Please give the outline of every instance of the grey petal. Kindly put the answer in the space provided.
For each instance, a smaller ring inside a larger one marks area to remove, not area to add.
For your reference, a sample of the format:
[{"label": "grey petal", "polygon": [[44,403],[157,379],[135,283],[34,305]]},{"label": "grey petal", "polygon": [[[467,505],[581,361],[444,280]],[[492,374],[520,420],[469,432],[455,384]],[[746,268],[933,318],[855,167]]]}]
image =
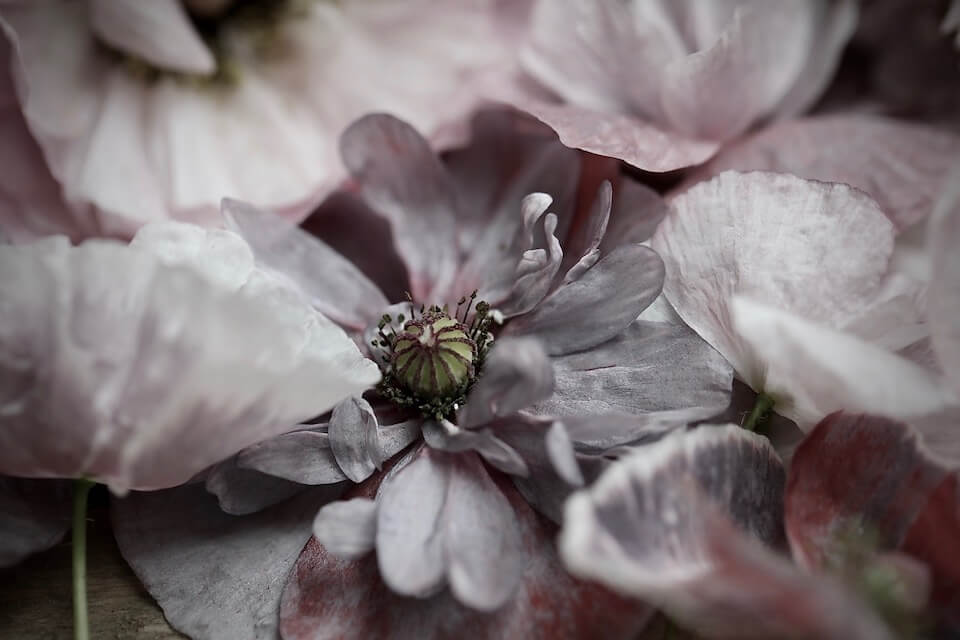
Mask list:
[{"label": "grey petal", "polygon": [[551,212],[544,217],[544,247],[525,250],[516,267],[512,289],[508,298],[496,307],[506,318],[526,313],[536,306],[548,292],[561,264],[563,253],[560,243],[555,234],[559,218]]},{"label": "grey petal", "polygon": [[667,205],[663,198],[651,188],[623,176],[614,191],[612,208],[609,221],[604,238],[600,246],[602,252],[607,253],[617,246],[624,244],[635,244],[644,242],[650,239],[667,212]]},{"label": "grey petal", "polygon": [[499,416],[506,416],[550,396],[554,385],[552,366],[541,345],[535,340],[527,338],[504,338],[496,341],[487,358],[481,376],[471,391],[464,406],[458,414],[458,425],[464,428],[472,428],[483,424]]},{"label": "grey petal", "polygon": [[563,423],[558,421],[553,423],[548,430],[545,438],[546,450],[549,458],[559,476],[572,486],[578,487],[584,485],[584,479],[578,464],[570,437]]},{"label": "grey petal", "polygon": [[357,558],[374,549],[376,529],[376,502],[366,498],[354,498],[349,500],[336,501],[322,507],[314,520],[313,529],[314,536],[331,553],[342,558]]},{"label": "grey petal", "polygon": [[379,459],[385,462],[414,442],[420,436],[423,419],[414,419],[390,425],[380,425],[378,429]]},{"label": "grey petal", "polygon": [[425,421],[422,430],[425,442],[432,448],[450,452],[476,451],[490,464],[505,473],[518,476],[526,476],[528,472],[526,465],[521,457],[514,449],[491,433],[489,429],[471,430],[462,429],[446,421],[441,422]]},{"label": "grey petal", "polygon": [[388,302],[377,287],[348,260],[317,238],[308,234],[281,217],[261,211],[246,203],[224,198],[221,208],[230,227],[241,235],[251,247],[259,264],[287,276],[307,294],[316,308],[335,321],[352,329],[363,329]]},{"label": "grey petal", "polygon": [[566,254],[561,271],[565,272],[563,282],[567,283],[577,280],[591,267],[596,263],[600,256],[599,247],[606,233],[611,211],[613,192],[610,182],[605,180],[601,185],[597,193],[586,222],[578,227],[574,232],[576,236],[565,244]]},{"label": "grey petal", "polygon": [[448,577],[451,590],[459,601],[473,608],[485,611],[492,611],[504,605],[515,593],[525,568],[519,529],[511,506],[475,455],[458,456],[452,468],[446,502],[443,511],[443,531],[448,557]]},{"label": "grey petal", "polygon": [[394,591],[404,595],[424,597],[435,592],[443,585],[447,562],[442,536],[438,535],[441,525],[440,520],[446,497],[449,480],[449,465],[443,457],[447,454],[423,447],[400,471],[384,480],[377,496],[378,509],[376,531],[377,558],[382,579]]},{"label": "grey petal", "polygon": [[367,203],[390,221],[398,253],[407,265],[413,297],[418,300],[434,300],[443,299],[455,275],[458,255],[456,232],[458,206],[451,178],[428,144],[412,126],[387,114],[371,114],[358,119],[344,131],[340,139],[340,149],[344,164],[358,183]]},{"label": "grey petal", "polygon": [[337,462],[346,476],[355,482],[361,482],[372,474],[379,467],[380,459],[376,417],[368,402],[362,398],[351,397],[334,406],[328,429],[330,447]]},{"label": "grey petal", "polygon": [[237,466],[236,458],[231,458],[217,465],[210,470],[205,481],[205,489],[217,498],[221,509],[228,514],[237,515],[246,515],[257,512],[284,501],[306,489],[305,485]]},{"label": "grey petal", "polygon": [[690,421],[691,413],[681,410],[672,412],[661,412],[643,415],[616,413],[564,417],[558,419],[562,422],[578,453],[597,455],[604,455],[615,449],[629,445],[649,444],[678,429],[685,427]]},{"label": "grey petal", "polygon": [[732,368],[721,355],[686,326],[642,321],[635,321],[612,339],[588,350],[553,358],[556,385],[554,394],[547,400],[537,405],[537,412],[561,416],[581,416],[617,412],[645,415],[683,410],[687,421],[701,420],[717,414],[728,405],[733,377]]},{"label": "grey petal", "polygon": [[615,336],[631,323],[659,294],[663,284],[664,266],[658,255],[650,249],[641,245],[622,245],[604,257],[578,280],[561,286],[530,313],[512,320],[504,331],[509,334],[534,336],[543,341],[549,355],[560,355],[582,350],[604,342]]},{"label": "grey petal", "polygon": [[243,469],[249,469],[294,482],[307,485],[329,484],[345,481],[347,477],[341,469],[331,450],[327,434],[318,431],[307,430],[288,433],[270,439],[247,448],[237,455],[237,466]]},{"label": "grey petal", "polygon": [[0,476],[0,568],[14,565],[34,553],[48,549],[60,541],[71,525],[71,485],[70,481],[25,479]]},{"label": "grey petal", "polygon": [[176,489],[147,493],[132,492],[127,498],[113,500],[111,509],[113,528],[121,553],[147,589],[164,610],[164,615],[173,627],[193,638],[209,640],[274,640],[277,635],[279,601],[285,578],[310,536],[312,520],[317,510],[328,498],[324,488],[309,490],[294,499],[256,515],[241,517],[225,515],[199,485],[187,485]]}]

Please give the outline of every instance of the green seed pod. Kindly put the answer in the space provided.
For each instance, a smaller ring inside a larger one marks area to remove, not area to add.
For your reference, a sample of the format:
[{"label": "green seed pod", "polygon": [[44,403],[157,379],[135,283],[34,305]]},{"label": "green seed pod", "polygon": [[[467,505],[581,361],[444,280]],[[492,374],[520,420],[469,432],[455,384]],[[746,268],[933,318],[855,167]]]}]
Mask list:
[{"label": "green seed pod", "polygon": [[422,398],[439,398],[460,392],[472,380],[477,354],[477,345],[470,337],[468,328],[441,310],[432,310],[420,318],[406,323],[394,342],[391,363],[396,380],[410,392]]}]

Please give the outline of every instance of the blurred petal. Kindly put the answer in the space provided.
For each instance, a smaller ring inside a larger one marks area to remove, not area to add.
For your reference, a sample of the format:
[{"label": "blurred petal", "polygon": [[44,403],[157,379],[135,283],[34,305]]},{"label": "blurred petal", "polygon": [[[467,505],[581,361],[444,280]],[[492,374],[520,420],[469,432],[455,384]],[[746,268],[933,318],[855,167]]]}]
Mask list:
[{"label": "blurred petal", "polygon": [[761,389],[763,363],[755,361],[730,323],[729,300],[738,293],[831,326],[842,326],[870,303],[880,284],[893,250],[893,228],[872,200],[864,194],[847,186],[809,181],[787,175],[726,172],[673,198],[670,211],[650,243],[666,263],[665,295],[683,320],[731,363],[738,374],[757,391]]},{"label": "blurred petal", "polygon": [[558,421],[553,423],[548,430],[545,441],[547,454],[555,470],[559,476],[572,486],[582,486],[584,482],[583,475],[577,463],[572,442],[564,424]]},{"label": "blurred petal", "polygon": [[361,397],[349,397],[334,407],[328,427],[329,443],[334,456],[344,474],[358,484],[371,475],[382,463],[379,454],[378,429],[377,419],[369,403]]},{"label": "blurred petal", "polygon": [[823,568],[837,551],[843,536],[856,532],[879,535],[882,548],[895,549],[899,547],[910,526],[928,497],[945,475],[945,470],[936,464],[919,444],[916,434],[906,425],[882,417],[859,414],[835,413],[825,418],[801,444],[794,455],[786,491],[786,526],[794,557],[809,569]]},{"label": "blurred petal", "polygon": [[390,221],[398,252],[406,263],[411,280],[411,292],[416,300],[442,299],[456,270],[458,249],[456,230],[458,207],[451,178],[427,142],[408,124],[394,117],[382,114],[374,114],[363,117],[351,125],[341,136],[341,153],[345,165],[359,184],[366,202]]},{"label": "blurred petal", "polygon": [[94,34],[108,45],[162,69],[186,73],[208,75],[216,70],[216,61],[191,22],[180,0],[155,0],[145,3],[134,0],[90,0],[90,24]]},{"label": "blurred petal", "polygon": [[[791,314],[735,296],[731,305],[732,325],[760,362],[764,363],[763,375],[758,387],[775,398],[777,412],[796,421],[801,428],[808,430],[826,415],[838,410],[873,412],[895,418],[905,419],[936,414],[960,402],[937,376],[920,366],[849,334],[822,327]],[[960,437],[953,451],[939,451],[940,455],[960,454]]]},{"label": "blurred petal", "polygon": [[504,337],[495,342],[485,362],[483,373],[470,392],[466,403],[459,413],[457,423],[464,428],[471,428],[483,425],[493,419],[511,414],[549,396],[554,389],[554,375],[551,363],[538,341],[532,339]]},{"label": "blurred petal", "polygon": [[[305,305],[300,296],[253,268],[246,245],[232,234],[170,223],[170,234],[149,230],[133,247],[96,239],[74,248],[57,239],[26,246],[0,246],[0,268],[6,276],[0,286],[3,316],[0,342],[3,388],[0,440],[10,455],[0,455],[0,468],[7,473],[31,476],[88,476],[106,483],[116,490],[173,486],[245,447],[289,429],[290,425],[324,412],[342,398],[376,383],[380,372],[334,324]],[[192,242],[215,247],[207,258],[191,253]],[[179,255],[168,250],[173,236],[186,244]]]},{"label": "blurred petal", "polygon": [[929,318],[934,346],[940,364],[956,390],[960,391],[960,296],[960,241],[960,167],[951,173],[952,181],[940,200],[931,219],[929,241],[932,263],[932,274],[929,293]]},{"label": "blurred petal", "polygon": [[616,412],[647,414],[690,409],[689,421],[707,418],[723,410],[728,405],[733,375],[730,365],[711,347],[685,326],[636,321],[615,337],[589,350],[553,358],[556,388],[552,397],[537,405],[537,412],[561,416],[585,416]]},{"label": "blurred petal", "polygon": [[663,263],[656,253],[643,245],[621,245],[602,258],[576,281],[561,285],[530,313],[511,321],[506,330],[508,334],[534,337],[542,342],[550,355],[562,355],[590,348],[614,337],[630,324],[660,293],[663,280]]},{"label": "blurred petal", "polygon": [[247,448],[237,455],[237,466],[306,485],[316,485],[340,482],[349,479],[338,463],[327,434],[315,431],[304,430],[280,435]]},{"label": "blurred petal", "polygon": [[121,500],[113,500],[111,508],[113,531],[122,554],[139,579],[162,608],[166,619],[174,628],[192,637],[222,640],[242,638],[271,639],[277,636],[278,612],[282,586],[304,543],[310,538],[311,522],[319,506],[327,500],[323,491],[309,491],[297,498],[258,514],[241,518],[224,514],[198,484],[151,493],[134,493]]},{"label": "blurred petal", "polygon": [[[243,516],[259,512],[267,508],[285,501],[309,488],[303,484],[239,466],[235,457],[215,465],[209,472],[204,482],[206,490],[216,497],[221,510],[232,515]],[[342,485],[326,485],[331,499],[335,499],[346,487]]]},{"label": "blurred petal", "polygon": [[697,171],[693,179],[698,181],[730,169],[745,171],[758,170],[793,174],[803,178],[848,184],[864,191],[874,198],[899,232],[927,217],[933,208],[936,196],[949,184],[949,169],[960,151],[960,138],[942,130],[867,114],[843,114],[784,121],[774,124],[747,138],[724,149],[702,169]]},{"label": "blurred petal", "polygon": [[0,568],[12,566],[34,553],[46,550],[59,542],[71,526],[71,485],[67,482],[48,480],[33,480],[0,476]]},{"label": "blurred petal", "polygon": [[365,498],[354,498],[347,500],[336,501],[322,507],[315,518],[313,525],[313,534],[327,551],[340,558],[358,558],[375,548],[376,524],[377,518],[375,501]]},{"label": "blurred petal", "polygon": [[315,307],[332,319],[345,326],[356,329],[363,328],[378,316],[380,309],[387,305],[387,300],[377,287],[348,260],[320,240],[278,216],[263,212],[248,204],[225,198],[222,203],[222,211],[229,225],[249,243],[259,264],[288,277],[308,296]]},{"label": "blurred petal", "polygon": [[430,447],[450,452],[476,451],[492,466],[510,475],[526,476],[528,472],[525,462],[515,450],[497,437],[488,429],[462,429],[445,420],[441,422],[426,421],[422,429],[424,440]]},{"label": "blurred petal", "polygon": [[783,468],[765,439],[733,426],[701,426],[690,432],[673,434],[614,463],[588,491],[578,493],[568,501],[560,541],[561,556],[575,574],[601,581],[624,593],[646,599],[696,631],[708,637],[849,638],[893,638],[866,608],[832,582],[803,576],[763,546],[754,536],[775,544],[781,535]]},{"label": "blurred petal", "polygon": [[[497,481],[497,490],[505,497],[511,512],[511,518],[519,528],[521,556],[514,563],[524,569],[514,596],[495,612],[487,613],[467,608],[446,591],[426,599],[412,599],[392,593],[378,574],[376,561],[371,557],[355,561],[338,560],[313,539],[307,544],[289,578],[281,606],[281,631],[287,640],[362,640],[387,637],[398,640],[436,640],[458,636],[492,640],[496,638],[527,638],[531,640],[587,640],[599,637],[621,640],[633,639],[650,618],[651,610],[643,604],[622,599],[595,585],[575,580],[561,567],[553,545],[554,528],[537,516],[509,484]],[[356,490],[359,495],[370,495],[375,489],[376,476]]]}]

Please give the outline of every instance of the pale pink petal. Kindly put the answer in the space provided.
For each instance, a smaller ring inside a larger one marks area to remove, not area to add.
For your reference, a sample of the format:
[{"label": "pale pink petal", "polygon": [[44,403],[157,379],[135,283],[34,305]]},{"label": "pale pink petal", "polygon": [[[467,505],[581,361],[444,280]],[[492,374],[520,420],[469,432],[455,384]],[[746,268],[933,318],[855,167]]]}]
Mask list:
[{"label": "pale pink petal", "polygon": [[563,105],[531,100],[527,100],[515,106],[533,115],[556,131],[560,139],[565,145],[593,153],[617,158],[646,171],[664,172],[699,164],[710,158],[721,145],[717,142],[686,136],[633,116],[614,113],[608,113],[574,105]]},{"label": "pale pink petal", "polygon": [[314,536],[327,551],[339,558],[359,558],[375,548],[376,524],[377,519],[375,502],[367,498],[353,498],[348,500],[335,501],[322,507],[314,520],[313,527]]},{"label": "pale pink petal", "polygon": [[946,473],[919,444],[916,434],[906,425],[881,417],[859,414],[837,413],[826,417],[803,442],[795,453],[790,469],[786,493],[786,526],[794,557],[803,565],[812,569],[824,569],[835,555],[843,551],[841,545],[856,531],[879,535],[882,548],[896,549],[903,541],[908,529],[931,493],[944,477]]},{"label": "pale pink petal", "polygon": [[[901,419],[927,416],[957,405],[960,401],[938,377],[922,367],[857,337],[813,323],[799,316],[735,296],[731,304],[732,325],[743,345],[749,349],[758,375],[748,380],[756,390],[766,392],[775,399],[777,412],[796,421],[801,428],[808,430],[828,414],[841,409],[875,413]],[[960,454],[960,447],[956,446],[950,452],[939,450],[944,455]]]},{"label": "pale pink petal", "polygon": [[185,248],[177,258],[159,244],[153,254],[150,241],[171,235],[148,233],[135,247],[98,239],[72,249],[62,238],[32,245],[0,247],[3,279],[0,289],[4,312],[0,340],[5,410],[0,437],[9,456],[0,456],[3,472],[32,476],[90,476],[120,491],[131,488],[158,488],[182,483],[207,466],[323,412],[344,397],[361,391],[379,380],[379,371],[339,328],[304,304],[299,295],[254,269],[248,247],[233,234],[174,226],[174,236],[189,244],[221,243],[219,250],[204,259]]},{"label": "pale pink petal", "polygon": [[187,73],[207,75],[216,71],[216,61],[191,22],[185,9],[179,0],[155,0],[145,3],[134,0],[90,0],[89,8],[91,29],[104,42],[115,48],[160,68]]},{"label": "pale pink petal", "polygon": [[939,362],[956,389],[960,392],[960,250],[960,170],[953,170],[952,182],[938,203],[930,225],[929,243],[932,262],[932,273],[929,295],[929,317],[934,345]]},{"label": "pale pink petal", "polygon": [[834,327],[850,321],[872,300],[879,287],[893,250],[893,226],[868,196],[847,186],[810,181],[788,175],[726,172],[673,198],[670,211],[650,243],[666,263],[665,296],[684,321],[732,363],[737,373],[757,391],[762,372],[731,325],[729,303],[736,293]]},{"label": "pale pink petal", "polygon": [[937,196],[950,183],[949,170],[960,151],[960,138],[946,131],[867,114],[846,114],[814,117],[777,123],[723,150],[690,179],[699,181],[728,169],[744,171],[759,170],[794,174],[804,178],[849,184],[870,194],[900,232],[927,217],[933,208]]},{"label": "pale pink petal", "polygon": [[[591,640],[598,637],[620,640],[632,640],[645,625],[651,614],[649,607],[638,602],[620,598],[596,585],[575,580],[561,567],[553,545],[554,528],[535,513],[509,484],[497,481],[497,488],[506,499],[520,535],[522,556],[516,563],[524,568],[515,596],[493,613],[472,610],[457,602],[448,591],[426,599],[413,599],[392,594],[378,574],[376,561],[371,557],[355,561],[338,560],[313,539],[308,543],[291,573],[284,592],[280,615],[282,636],[288,640],[366,640],[372,638],[389,638],[399,640],[439,640],[456,636],[492,640],[503,638],[526,638],[530,640]],[[377,476],[358,488],[357,495],[373,495]]]}]

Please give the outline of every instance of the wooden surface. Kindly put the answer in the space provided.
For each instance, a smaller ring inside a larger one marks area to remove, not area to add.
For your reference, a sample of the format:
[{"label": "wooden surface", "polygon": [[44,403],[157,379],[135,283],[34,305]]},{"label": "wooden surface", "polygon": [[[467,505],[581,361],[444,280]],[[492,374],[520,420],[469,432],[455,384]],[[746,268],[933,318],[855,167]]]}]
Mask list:
[{"label": "wooden surface", "polygon": [[[170,629],[159,609],[124,562],[112,538],[105,504],[91,506],[88,522],[88,591],[91,640],[166,640],[186,637]],[[65,540],[53,548],[30,558],[18,566],[0,571],[0,640],[49,640],[72,639],[71,548],[69,533]]]}]

